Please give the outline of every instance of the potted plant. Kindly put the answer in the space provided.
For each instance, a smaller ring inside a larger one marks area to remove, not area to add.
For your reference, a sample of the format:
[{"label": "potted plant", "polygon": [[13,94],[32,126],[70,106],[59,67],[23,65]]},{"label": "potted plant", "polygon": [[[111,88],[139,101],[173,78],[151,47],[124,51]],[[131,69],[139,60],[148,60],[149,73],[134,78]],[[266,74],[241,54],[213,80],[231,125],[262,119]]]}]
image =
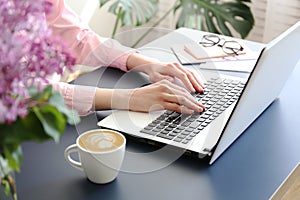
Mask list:
[{"label": "potted plant", "polygon": [[58,142],[60,137],[63,133],[67,123],[74,124],[80,121],[77,113],[67,108],[61,95],[53,90],[51,86],[47,86],[48,82],[47,76],[55,73],[62,74],[64,66],[71,71],[76,59],[66,50],[65,46],[59,38],[52,36],[50,31],[47,27],[45,19],[45,13],[51,12],[51,4],[45,0],[36,0],[33,4],[31,0],[0,0],[0,86],[1,84],[0,93],[0,187],[2,187],[6,195],[12,194],[13,198],[17,198],[14,179],[11,172],[19,172],[22,161],[22,153],[21,144],[25,141],[30,141],[41,142],[52,139]]},{"label": "potted plant", "polygon": [[[252,0],[230,0],[226,1],[212,0],[176,0],[174,4],[166,11],[164,15],[155,22],[153,24],[151,28],[138,38],[132,47],[136,47],[143,38],[144,38],[157,26],[171,13],[173,13],[173,17],[176,18],[176,28],[183,27],[187,27],[220,34],[231,36],[233,35],[233,31],[235,31],[239,34],[241,38],[245,38],[249,33],[253,27],[254,23],[254,18],[248,5]],[[118,0],[109,6],[109,12],[113,13],[116,17],[116,21],[114,25],[114,29],[112,37],[114,37],[119,26],[139,26],[147,23],[156,15],[157,11],[158,0]],[[111,0],[99,0],[100,6],[101,7]],[[122,25],[118,25],[120,21]]]}]

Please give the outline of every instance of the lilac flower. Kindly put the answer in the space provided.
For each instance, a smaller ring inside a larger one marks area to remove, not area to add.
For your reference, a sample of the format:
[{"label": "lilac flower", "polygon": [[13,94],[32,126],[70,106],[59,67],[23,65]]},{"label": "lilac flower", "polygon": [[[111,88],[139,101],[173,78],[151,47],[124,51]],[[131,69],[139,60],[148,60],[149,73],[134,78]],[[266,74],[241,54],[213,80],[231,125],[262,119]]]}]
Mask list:
[{"label": "lilac flower", "polygon": [[0,89],[0,123],[15,121],[19,117],[26,117],[27,106],[23,101],[28,95],[26,88],[36,85],[40,87],[43,82],[47,84],[47,76],[55,73],[62,74],[64,67],[72,71],[75,61],[74,57],[67,51],[66,47],[59,38],[53,37],[47,26],[45,19],[45,15],[51,11],[51,3],[46,0],[35,0],[34,3],[30,0],[0,0]]}]

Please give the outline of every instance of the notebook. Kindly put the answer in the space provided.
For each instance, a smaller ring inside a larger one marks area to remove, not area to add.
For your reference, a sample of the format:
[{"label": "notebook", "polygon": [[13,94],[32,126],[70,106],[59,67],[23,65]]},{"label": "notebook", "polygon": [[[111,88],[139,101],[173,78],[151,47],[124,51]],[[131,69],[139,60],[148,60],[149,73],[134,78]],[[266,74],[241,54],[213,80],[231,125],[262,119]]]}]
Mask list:
[{"label": "notebook", "polygon": [[178,60],[182,65],[198,65],[200,68],[205,69],[221,70],[228,71],[245,72],[250,73],[252,70],[261,51],[254,51],[247,47],[244,43],[240,42],[238,43],[244,48],[237,54],[239,55],[225,53],[222,48],[217,45],[206,47],[198,43],[194,42],[190,42],[183,44],[173,44],[170,48]]},{"label": "notebook", "polygon": [[170,47],[173,52],[176,56],[180,63],[184,65],[187,64],[194,64],[213,61],[211,62],[222,61],[231,61],[252,60],[257,59],[258,53],[249,49],[244,43],[240,45],[244,48],[237,54],[239,55],[232,54],[228,54],[223,51],[222,48],[217,45],[216,45],[209,47],[203,47],[202,45],[195,42],[191,43],[190,41],[190,43],[182,44],[175,44]]},{"label": "notebook", "polygon": [[104,119],[98,122],[98,126],[111,129],[116,130],[133,137],[143,142],[170,147],[179,152],[199,158],[208,158],[210,164],[214,163],[222,154],[244,131],[249,126],[278,96],[286,81],[296,65],[299,59],[300,45],[300,21],[269,43],[263,48],[252,71],[247,79],[242,79],[237,77],[224,75],[217,72],[200,71],[200,75],[204,81],[207,88],[206,93],[202,94],[194,94],[196,99],[203,102],[207,108],[202,114],[185,115],[168,111],[161,111],[145,113],[126,111],[115,111]]}]

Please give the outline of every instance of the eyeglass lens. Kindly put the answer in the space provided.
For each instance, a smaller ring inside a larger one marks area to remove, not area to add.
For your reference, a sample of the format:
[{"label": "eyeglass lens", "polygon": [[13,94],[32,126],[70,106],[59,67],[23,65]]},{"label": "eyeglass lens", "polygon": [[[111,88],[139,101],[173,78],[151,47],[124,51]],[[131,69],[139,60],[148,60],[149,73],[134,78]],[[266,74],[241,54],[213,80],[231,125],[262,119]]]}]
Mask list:
[{"label": "eyeglass lens", "polygon": [[204,35],[201,42],[198,42],[201,44],[206,47],[210,47],[215,45],[219,43],[220,42],[220,38],[216,35]]},{"label": "eyeglass lens", "polygon": [[219,44],[221,43],[221,39],[216,35],[204,35],[201,42],[198,43],[202,45],[205,47],[211,47],[215,45],[217,45],[222,48],[225,53],[228,54],[238,54],[238,52],[243,50],[243,47],[236,41],[226,41],[222,39],[224,42],[223,44]]},{"label": "eyeglass lens", "polygon": [[226,41],[222,46],[224,52],[228,54],[237,54],[238,52],[243,50],[243,48],[238,42],[234,41]]}]

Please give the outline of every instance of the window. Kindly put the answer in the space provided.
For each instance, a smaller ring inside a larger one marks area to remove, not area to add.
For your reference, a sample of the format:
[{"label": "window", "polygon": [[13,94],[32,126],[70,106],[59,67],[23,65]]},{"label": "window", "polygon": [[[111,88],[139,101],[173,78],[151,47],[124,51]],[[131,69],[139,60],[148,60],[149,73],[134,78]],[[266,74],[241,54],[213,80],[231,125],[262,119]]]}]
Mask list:
[{"label": "window", "polygon": [[[252,0],[252,3],[249,4],[252,10],[255,20],[255,26],[251,31],[246,39],[259,42],[263,42],[267,43],[274,38],[294,24],[300,20],[300,0]],[[87,21],[94,30],[98,33],[103,36],[110,36],[112,31],[112,24],[114,23],[114,19],[111,14],[105,13],[105,9],[100,12],[97,8],[98,6],[98,0],[88,0],[84,1],[80,0],[66,0],[67,5],[68,4]],[[160,17],[164,15],[170,8],[174,4],[175,0],[159,0],[159,8],[158,15],[151,21],[153,22],[157,21]],[[166,29],[174,29],[175,25],[175,20],[171,12],[171,14],[165,18],[165,20],[160,23],[159,27]],[[151,22],[145,26],[146,27],[151,26]],[[106,17],[106,20],[101,20]],[[118,31],[123,31],[127,28]]]},{"label": "window", "polygon": [[266,43],[270,41],[276,37],[294,24],[300,20],[300,0],[252,0],[251,7],[253,14],[255,18],[255,26],[249,35],[247,39]]}]

